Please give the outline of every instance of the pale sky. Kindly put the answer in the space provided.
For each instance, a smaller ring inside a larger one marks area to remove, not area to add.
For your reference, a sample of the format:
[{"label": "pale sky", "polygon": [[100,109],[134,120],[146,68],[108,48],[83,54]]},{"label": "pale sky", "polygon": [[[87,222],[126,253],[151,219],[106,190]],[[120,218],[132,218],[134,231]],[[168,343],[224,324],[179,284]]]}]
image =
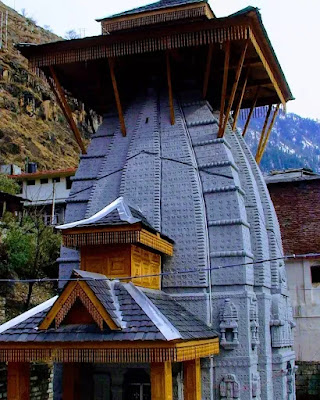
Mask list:
[{"label": "pale sky", "polygon": [[[296,100],[288,103],[288,111],[296,113],[302,116],[320,120],[320,80],[319,76],[320,64],[320,24],[319,20],[320,10],[320,0],[209,0],[210,4],[217,17],[226,16],[247,6],[251,5],[259,8],[262,15],[263,21],[292,91]],[[95,18],[103,17],[132,8],[153,2],[144,0],[56,0],[52,1],[46,0],[1,0],[6,4],[20,12],[24,8],[29,16],[35,19],[40,26],[49,25],[56,34],[64,36],[66,31],[73,29],[77,31],[85,32],[86,36],[96,35],[100,34],[100,24],[95,22]]]}]

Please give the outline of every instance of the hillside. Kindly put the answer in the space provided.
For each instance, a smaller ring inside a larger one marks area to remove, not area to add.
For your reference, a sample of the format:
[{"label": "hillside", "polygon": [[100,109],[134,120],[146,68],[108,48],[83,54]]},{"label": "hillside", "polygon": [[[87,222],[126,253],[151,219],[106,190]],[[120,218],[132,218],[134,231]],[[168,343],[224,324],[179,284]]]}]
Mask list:
[{"label": "hillside", "polygon": [[[40,78],[30,71],[27,66],[27,60],[14,48],[14,44],[21,42],[40,43],[61,40],[58,36],[36,25],[32,19],[24,17],[5,5],[0,0],[0,11],[9,11],[8,26],[8,48],[0,50],[0,163],[13,163],[23,166],[27,156],[30,161],[36,161],[40,169],[63,168],[76,166],[78,162],[79,150],[74,138],[45,81]],[[82,109],[82,106],[71,100],[71,104],[74,115],[85,137],[88,137],[90,131],[86,122],[86,116]]]},{"label": "hillside", "polygon": [[[303,118],[295,114],[288,114],[286,115],[279,115],[274,126],[267,148],[261,163],[261,169],[265,172],[276,169],[282,169],[306,167],[310,168],[320,173],[320,121]],[[246,140],[255,154],[257,145],[264,122],[264,118],[256,118],[251,121],[246,137]],[[245,121],[239,121],[239,127],[242,128]]]}]

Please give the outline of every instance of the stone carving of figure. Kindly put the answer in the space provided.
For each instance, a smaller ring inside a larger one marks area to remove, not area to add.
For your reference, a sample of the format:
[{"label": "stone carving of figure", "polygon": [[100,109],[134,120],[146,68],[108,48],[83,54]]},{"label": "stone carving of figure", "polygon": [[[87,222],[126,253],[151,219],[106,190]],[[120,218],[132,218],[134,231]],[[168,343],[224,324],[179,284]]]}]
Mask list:
[{"label": "stone carving of figure", "polygon": [[220,383],[220,399],[223,400],[228,400],[239,399],[240,397],[240,386],[236,379],[235,375],[231,374],[228,374],[223,377]]},{"label": "stone carving of figure", "polygon": [[221,339],[220,344],[227,350],[231,350],[239,345],[238,336],[238,313],[236,308],[234,304],[233,304],[228,297],[224,302],[224,304],[220,311],[220,325]]}]

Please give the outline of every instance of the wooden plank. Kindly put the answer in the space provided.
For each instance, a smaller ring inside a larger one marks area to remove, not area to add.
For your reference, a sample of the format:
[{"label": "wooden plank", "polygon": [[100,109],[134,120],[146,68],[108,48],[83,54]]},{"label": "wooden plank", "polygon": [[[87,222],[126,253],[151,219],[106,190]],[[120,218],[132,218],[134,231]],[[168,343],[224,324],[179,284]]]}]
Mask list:
[{"label": "wooden plank", "polygon": [[116,79],[114,69],[114,59],[110,58],[108,58],[108,60],[110,72],[115,99],[119,118],[121,131],[123,136],[126,136],[126,129],[124,117],[119,93]]},{"label": "wooden plank", "polygon": [[256,161],[258,164],[260,163],[267,145],[271,132],[275,122],[277,116],[280,108],[280,104],[278,104],[275,110],[271,121],[269,127],[263,144],[259,155],[256,156]]},{"label": "wooden plank", "polygon": [[172,379],[172,366],[171,362],[167,361],[162,363],[151,363],[151,400],[173,400]]},{"label": "wooden plank", "polygon": [[168,51],[166,53],[166,65],[167,75],[168,93],[169,99],[170,115],[170,119],[171,125],[174,125],[175,123],[174,102],[173,101],[172,82],[171,72],[170,59],[170,55]]},{"label": "wooden plank", "polygon": [[7,400],[30,400],[30,363],[24,363],[8,362],[7,383]]},{"label": "wooden plank", "polygon": [[219,125],[218,138],[222,137],[222,130],[224,122],[224,112],[226,95],[228,79],[229,62],[230,58],[230,41],[227,41],[225,45],[225,52],[224,69],[221,96],[220,112]]},{"label": "wooden plank", "polygon": [[207,94],[209,80],[210,76],[212,60],[213,50],[214,47],[213,44],[210,44],[208,50],[206,65],[205,73],[204,77],[203,90],[203,98],[206,98]]},{"label": "wooden plank", "polygon": [[256,105],[258,98],[260,90],[260,87],[258,87],[256,91],[255,97],[253,102],[248,116],[243,130],[242,136],[245,136],[246,132],[248,127]]},{"label": "wooden plank", "polygon": [[49,68],[50,74],[54,82],[54,86],[50,78],[47,79],[51,89],[54,93],[57,99],[57,101],[65,116],[69,124],[69,125],[75,136],[75,138],[83,154],[86,154],[86,150],[82,140],[80,132],[73,118],[71,110],[69,106],[65,97],[64,92],[57,78],[54,68],[50,65]]},{"label": "wooden plank", "polygon": [[245,79],[242,87],[241,92],[239,99],[234,115],[233,119],[234,119],[233,123],[232,130],[235,131],[237,125],[237,121],[239,116],[242,104],[246,89],[249,76],[250,72],[250,68],[248,68],[247,71]]},{"label": "wooden plank", "polygon": [[189,361],[183,362],[184,372],[184,400],[201,400],[201,372],[200,359],[199,358]]},{"label": "wooden plank", "polygon": [[260,153],[262,146],[262,145],[264,141],[265,134],[269,119],[272,109],[272,104],[270,104],[268,108],[268,110],[265,119],[262,131],[261,132],[260,138],[257,149],[256,158],[259,153]]},{"label": "wooden plank", "polygon": [[225,114],[224,122],[222,128],[222,130],[219,137],[223,137],[225,132],[229,117],[233,104],[235,96],[239,82],[244,62],[248,46],[248,41],[246,41],[239,60],[238,66],[236,71],[235,80],[232,89],[228,104],[227,110]]}]

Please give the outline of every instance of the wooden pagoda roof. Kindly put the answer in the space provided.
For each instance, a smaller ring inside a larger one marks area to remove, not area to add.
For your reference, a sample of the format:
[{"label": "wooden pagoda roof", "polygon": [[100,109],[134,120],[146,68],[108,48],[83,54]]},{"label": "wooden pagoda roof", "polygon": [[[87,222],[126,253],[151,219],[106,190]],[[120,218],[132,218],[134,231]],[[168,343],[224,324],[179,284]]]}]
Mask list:
[{"label": "wooden pagoda roof", "polygon": [[118,84],[124,106],[129,98],[137,94],[137,90],[149,79],[165,70],[165,58],[164,53],[169,51],[172,59],[173,85],[179,85],[179,79],[189,77],[203,81],[208,51],[211,47],[213,54],[209,74],[210,78],[207,98],[214,108],[218,109],[221,96],[221,83],[223,79],[225,54],[224,45],[230,43],[229,76],[226,93],[230,95],[238,63],[245,45],[248,44],[243,66],[248,72],[247,87],[241,108],[250,108],[259,88],[259,97],[256,103],[256,107],[281,103],[285,106],[285,102],[294,99],[263,25],[259,11],[255,8],[249,7],[233,15],[223,18],[216,18],[173,25],[161,24],[142,27],[129,31],[124,30],[107,35],[51,43],[40,45],[21,44],[17,47],[28,60],[32,66],[40,69],[49,75],[49,70],[53,68],[63,88],[99,114],[109,113],[114,107],[114,96],[109,72],[111,59],[115,61]]}]

